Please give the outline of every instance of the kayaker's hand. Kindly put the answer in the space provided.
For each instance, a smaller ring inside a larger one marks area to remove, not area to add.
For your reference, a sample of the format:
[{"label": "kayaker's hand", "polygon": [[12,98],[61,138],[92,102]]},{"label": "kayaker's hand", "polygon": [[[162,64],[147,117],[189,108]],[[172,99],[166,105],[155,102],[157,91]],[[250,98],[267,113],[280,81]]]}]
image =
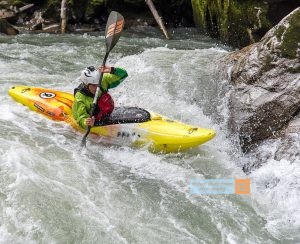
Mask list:
[{"label": "kayaker's hand", "polygon": [[86,121],[86,125],[88,126],[92,126],[90,127],[94,126],[95,121],[95,117],[94,116],[90,118],[87,118]]},{"label": "kayaker's hand", "polygon": [[109,66],[100,66],[99,69],[100,72],[105,73],[111,73],[111,67]]}]

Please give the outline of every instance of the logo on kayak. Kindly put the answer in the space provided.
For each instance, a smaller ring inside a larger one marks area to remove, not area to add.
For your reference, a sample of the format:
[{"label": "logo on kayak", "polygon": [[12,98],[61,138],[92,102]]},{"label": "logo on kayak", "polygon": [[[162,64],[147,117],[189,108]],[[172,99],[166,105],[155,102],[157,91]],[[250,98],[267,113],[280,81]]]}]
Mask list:
[{"label": "logo on kayak", "polygon": [[135,132],[132,133],[119,131],[117,134],[117,137],[127,138],[126,137],[128,138],[131,137],[136,137],[140,138],[141,136],[140,135],[135,133]]},{"label": "logo on kayak", "polygon": [[30,88],[26,88],[22,90],[21,93],[24,93],[31,90]]},{"label": "logo on kayak", "polygon": [[192,134],[194,132],[198,130],[198,128],[191,128],[188,130],[188,134]]},{"label": "logo on kayak", "polygon": [[39,110],[42,112],[46,111],[45,110],[43,107],[36,103],[34,103],[34,106]]},{"label": "logo on kayak", "polygon": [[44,99],[48,99],[53,98],[57,95],[55,93],[47,92],[42,92],[42,94],[41,92],[39,96]]}]

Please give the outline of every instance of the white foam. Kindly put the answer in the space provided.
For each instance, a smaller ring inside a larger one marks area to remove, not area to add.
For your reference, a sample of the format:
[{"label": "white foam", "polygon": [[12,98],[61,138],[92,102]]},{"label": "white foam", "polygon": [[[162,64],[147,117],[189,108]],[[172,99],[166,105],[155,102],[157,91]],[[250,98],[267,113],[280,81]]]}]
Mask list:
[{"label": "white foam", "polygon": [[267,228],[272,234],[278,238],[286,237],[290,238],[292,235],[295,239],[300,238],[299,232],[300,224],[300,208],[299,210],[300,194],[299,190],[300,184],[300,160],[293,163],[283,160],[278,161],[271,159],[260,168],[256,170],[250,175],[253,186],[253,190],[254,196],[258,197],[258,201],[263,204],[267,213]]},{"label": "white foam", "polygon": [[[1,170],[4,169],[8,177],[3,187],[9,195],[8,202],[1,201],[1,207],[7,209],[4,224],[0,226],[0,240],[6,242],[17,242],[22,239],[28,242],[56,242],[55,236],[70,230],[65,238],[66,242],[77,236],[71,230],[78,229],[83,242],[115,241],[120,242],[142,241],[149,237],[151,241],[187,240],[197,243],[205,237],[209,238],[211,233],[200,223],[201,229],[194,228],[184,216],[179,217],[173,212],[165,208],[164,201],[170,198],[193,211],[202,211],[205,215],[201,221],[206,221],[214,231],[215,238],[225,243],[241,243],[246,239],[248,243],[270,238],[262,229],[262,224],[258,223],[258,230],[250,224],[261,220],[251,207],[249,198],[190,196],[188,181],[194,178],[222,178],[245,177],[241,169],[235,166],[234,160],[242,160],[238,153],[235,157],[233,146],[227,137],[225,124],[216,124],[211,115],[217,108],[209,112],[204,110],[206,97],[212,92],[217,93],[210,77],[213,67],[212,60],[218,60],[226,51],[218,47],[193,50],[178,50],[171,48],[172,42],[165,47],[155,47],[164,42],[156,38],[147,38],[131,40],[124,39],[125,45],[120,47],[126,49],[128,45],[136,46],[145,45],[144,51],[128,55],[118,51],[118,46],[111,55],[108,63],[123,67],[129,72],[129,77],[112,92],[117,105],[133,105],[155,111],[174,119],[204,127],[213,128],[218,132],[217,137],[205,145],[183,154],[169,155],[152,154],[145,150],[135,150],[130,148],[103,146],[90,141],[86,150],[80,151],[79,145],[82,135],[77,134],[71,129],[59,123],[53,122],[15,103],[6,96],[1,97],[0,114],[4,125],[13,120],[7,132],[14,135],[3,134],[1,145]],[[4,94],[9,86],[19,82],[23,84],[46,87],[73,92],[74,85],[69,82],[78,76],[79,71],[86,66],[101,63],[105,47],[100,44],[104,38],[74,35],[64,43],[64,39],[53,41],[52,36],[46,36],[47,45],[41,47],[35,43],[28,45],[22,42],[37,42],[24,35],[16,38],[12,45],[16,50],[7,49],[8,62],[0,60],[1,81],[5,82],[0,91]],[[152,195],[138,195],[143,184],[150,188],[144,190],[156,192],[151,186],[157,186],[161,199],[152,210]],[[39,209],[35,203],[42,204],[44,199],[50,208]],[[228,112],[222,104],[217,104],[224,115]],[[21,61],[16,57],[26,48]],[[40,201],[26,202],[27,196]],[[272,206],[273,202],[266,202],[267,206]],[[289,202],[294,205],[294,200],[290,198]],[[268,224],[273,223],[270,216]]]}]

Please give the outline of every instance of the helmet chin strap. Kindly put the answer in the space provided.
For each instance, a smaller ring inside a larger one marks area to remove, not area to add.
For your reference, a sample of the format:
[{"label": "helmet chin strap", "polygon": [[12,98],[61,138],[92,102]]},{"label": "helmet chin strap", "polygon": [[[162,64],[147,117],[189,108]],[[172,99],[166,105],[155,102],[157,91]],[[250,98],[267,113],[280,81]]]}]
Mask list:
[{"label": "helmet chin strap", "polygon": [[88,84],[88,88],[90,91],[91,92],[94,94],[96,93],[97,85],[98,84]]}]

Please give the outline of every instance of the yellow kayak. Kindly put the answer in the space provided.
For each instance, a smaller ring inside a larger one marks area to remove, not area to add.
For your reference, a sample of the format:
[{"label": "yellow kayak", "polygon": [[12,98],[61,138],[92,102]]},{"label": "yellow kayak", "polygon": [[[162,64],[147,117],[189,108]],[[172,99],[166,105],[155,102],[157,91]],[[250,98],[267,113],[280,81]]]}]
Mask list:
[{"label": "yellow kayak", "polygon": [[[147,146],[151,152],[177,152],[198,146],[212,139],[216,134],[214,130],[202,128],[181,123],[152,112],[149,112],[143,109],[134,107],[122,107],[115,109],[110,118],[103,122],[102,126],[96,126],[91,129],[91,133],[100,136],[105,141],[113,144],[126,145],[137,147],[142,147]],[[16,86],[9,89],[9,94],[13,99],[34,111],[44,115],[50,119],[57,121],[63,121],[70,124],[74,129],[84,132],[84,130],[78,126],[72,115],[72,106],[74,99],[73,94],[49,89],[24,86]]]}]

